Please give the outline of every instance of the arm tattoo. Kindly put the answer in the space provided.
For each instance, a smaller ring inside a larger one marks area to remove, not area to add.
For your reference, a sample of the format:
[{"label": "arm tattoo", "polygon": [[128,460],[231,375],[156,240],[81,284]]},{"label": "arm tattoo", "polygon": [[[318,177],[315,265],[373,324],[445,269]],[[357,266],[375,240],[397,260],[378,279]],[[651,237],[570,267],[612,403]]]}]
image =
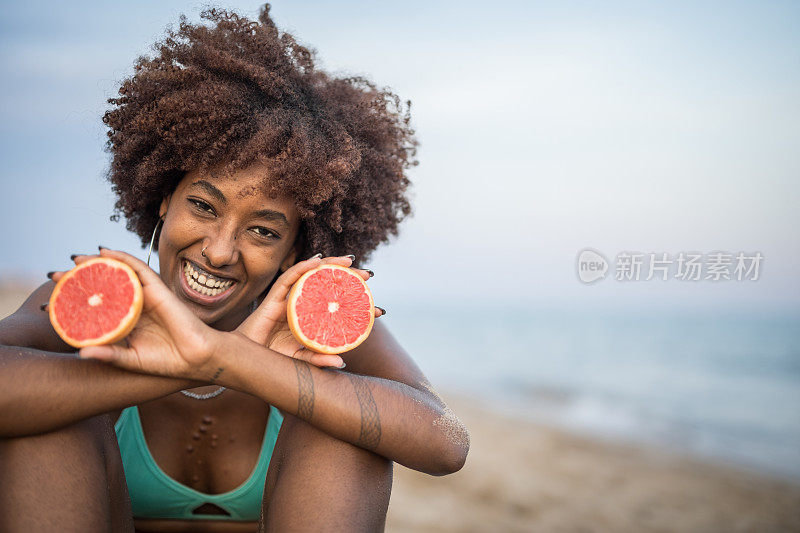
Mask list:
[{"label": "arm tattoo", "polygon": [[376,449],[380,441],[381,433],[381,426],[378,411],[373,396],[366,380],[356,375],[348,373],[348,376],[355,390],[361,409],[361,431],[357,445],[370,450]]},{"label": "arm tattoo", "polygon": [[[216,381],[224,370],[222,367],[218,367],[218,368],[214,375],[212,376],[211,381],[212,383]],[[127,338],[126,341],[127,343]]]},{"label": "arm tattoo", "polygon": [[302,360],[293,359],[297,374],[299,394],[297,416],[306,421],[310,421],[313,413],[314,403],[314,386],[312,376],[308,364]]}]

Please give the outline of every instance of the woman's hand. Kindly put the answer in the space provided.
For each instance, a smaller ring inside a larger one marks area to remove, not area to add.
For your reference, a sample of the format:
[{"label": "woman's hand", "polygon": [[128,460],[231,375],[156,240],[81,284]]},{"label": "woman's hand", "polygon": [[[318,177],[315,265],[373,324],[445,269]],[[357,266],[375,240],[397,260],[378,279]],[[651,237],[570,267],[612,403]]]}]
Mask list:
[{"label": "woman's hand", "polygon": [[[144,373],[208,381],[213,375],[213,370],[207,367],[213,351],[215,330],[205,324],[169,290],[158,275],[148,265],[127,253],[101,248],[99,256],[117,259],[129,265],[136,273],[142,284],[144,301],[141,317],[132,331],[123,341],[113,345],[83,347],[79,352],[80,358],[91,358],[108,362],[127,370]],[[95,256],[75,256],[74,261],[79,264]],[[51,278],[57,282],[65,272],[57,272]]]},{"label": "woman's hand", "polygon": [[[322,264],[335,264],[348,267],[352,264],[351,256],[321,258],[317,256],[297,263],[277,278],[261,305],[235,330],[257,343],[286,356],[300,359],[319,367],[343,368],[344,362],[340,355],[321,354],[308,349],[296,339],[289,328],[287,320],[287,297],[294,283],[305,273]],[[366,280],[372,277],[368,270],[352,269]],[[378,317],[382,315],[382,311],[376,307],[374,316]]]}]

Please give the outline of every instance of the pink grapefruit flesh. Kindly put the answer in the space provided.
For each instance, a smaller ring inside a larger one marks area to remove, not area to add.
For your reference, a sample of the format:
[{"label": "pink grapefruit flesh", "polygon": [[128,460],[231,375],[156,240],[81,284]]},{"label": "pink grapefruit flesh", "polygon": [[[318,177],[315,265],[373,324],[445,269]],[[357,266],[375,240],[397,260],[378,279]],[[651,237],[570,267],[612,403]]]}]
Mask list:
[{"label": "pink grapefruit flesh", "polygon": [[338,354],[351,350],[363,342],[368,336],[374,324],[374,303],[372,295],[367,285],[358,273],[346,267],[330,264],[325,264],[307,272],[295,283],[290,291],[287,302],[287,317],[289,326],[296,339],[306,347],[318,353],[331,354]]},{"label": "pink grapefruit flesh", "polygon": [[112,344],[126,337],[137,323],[143,307],[143,293],[141,283],[131,267],[115,259],[102,257],[90,259],[78,265],[64,275],[58,282],[51,295],[49,303],[49,314],[51,323],[58,334],[66,343],[77,348],[95,345]]}]

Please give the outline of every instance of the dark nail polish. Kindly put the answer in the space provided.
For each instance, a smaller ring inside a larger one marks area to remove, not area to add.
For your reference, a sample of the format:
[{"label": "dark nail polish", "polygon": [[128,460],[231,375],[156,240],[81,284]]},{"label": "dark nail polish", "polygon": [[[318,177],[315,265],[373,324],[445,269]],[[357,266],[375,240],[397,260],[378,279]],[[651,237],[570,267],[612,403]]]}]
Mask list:
[{"label": "dark nail polish", "polygon": [[40,305],[40,310],[45,311],[48,305],[48,303],[47,303]]},{"label": "dark nail polish", "polygon": [[98,249],[100,250],[107,249],[107,248],[101,245],[98,245]]},{"label": "dark nail polish", "polygon": [[368,273],[370,278],[374,276],[374,272],[368,269],[366,269],[364,270]]},{"label": "dark nail polish", "polygon": [[70,259],[74,261],[74,259],[79,255],[77,254],[72,254],[70,257]]},{"label": "dark nail polish", "polygon": [[381,316],[385,315],[387,314],[386,310],[381,307],[376,306],[377,308],[381,310],[382,314]]},{"label": "dark nail polish", "polygon": [[350,258],[352,262],[353,261],[355,260],[355,255],[350,254],[348,255],[344,256],[348,258]]},{"label": "dark nail polish", "polygon": [[51,271],[47,273],[47,277],[52,280],[52,278],[55,273],[54,271]]}]

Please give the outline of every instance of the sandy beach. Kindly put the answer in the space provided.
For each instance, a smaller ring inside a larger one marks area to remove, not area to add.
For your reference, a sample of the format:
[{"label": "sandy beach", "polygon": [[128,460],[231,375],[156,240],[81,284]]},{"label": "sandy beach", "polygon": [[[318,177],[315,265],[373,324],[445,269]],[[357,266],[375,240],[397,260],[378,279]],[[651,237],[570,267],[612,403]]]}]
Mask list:
[{"label": "sandy beach", "polygon": [[[432,477],[397,465],[386,530],[390,533],[520,531],[565,532],[779,532],[800,531],[800,486],[739,469],[711,464],[647,446],[614,443],[573,434],[539,424],[506,418],[461,394],[443,392],[442,396],[471,431],[471,450],[464,469],[447,477]],[[0,283],[0,318],[14,311],[31,291],[18,283]]]},{"label": "sandy beach", "polygon": [[433,477],[396,465],[394,486],[387,521],[387,532],[509,531],[574,532],[779,532],[800,531],[800,484],[793,484],[737,469],[714,465],[650,447],[612,443],[575,435],[550,427],[504,418],[461,396],[444,393],[443,397],[471,431],[471,448],[466,465],[461,471],[446,477]]},{"label": "sandy beach", "polygon": [[[0,319],[4,318],[17,310],[19,307],[38,286],[29,281],[25,282],[13,279],[4,279],[0,278]],[[44,279],[42,283],[48,280]]]}]

